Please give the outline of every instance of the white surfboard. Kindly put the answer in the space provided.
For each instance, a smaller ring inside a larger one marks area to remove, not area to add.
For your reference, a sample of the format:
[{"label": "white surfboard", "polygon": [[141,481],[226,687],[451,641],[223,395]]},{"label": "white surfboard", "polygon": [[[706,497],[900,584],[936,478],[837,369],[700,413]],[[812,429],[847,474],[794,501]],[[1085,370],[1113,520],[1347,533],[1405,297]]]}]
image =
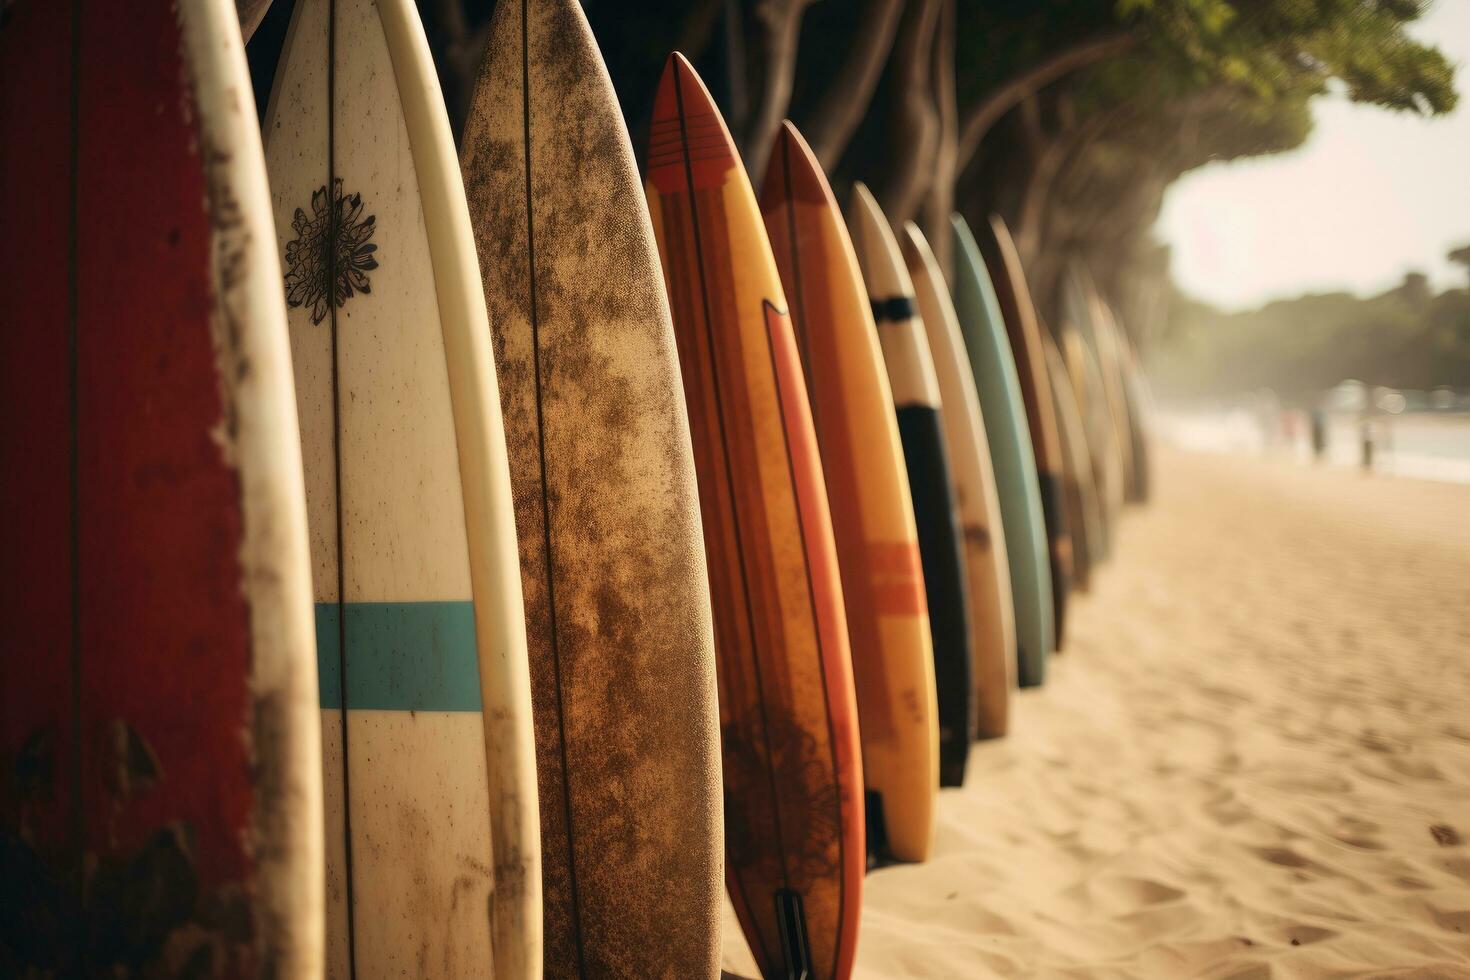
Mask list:
[{"label": "white surfboard", "polygon": [[427,43],[411,0],[298,0],[281,60],[266,121],[266,152],[285,280],[301,428],[317,619],[325,766],[328,976],[489,976],[540,976],[539,824],[522,599],[508,470],[484,302],[457,159]]}]

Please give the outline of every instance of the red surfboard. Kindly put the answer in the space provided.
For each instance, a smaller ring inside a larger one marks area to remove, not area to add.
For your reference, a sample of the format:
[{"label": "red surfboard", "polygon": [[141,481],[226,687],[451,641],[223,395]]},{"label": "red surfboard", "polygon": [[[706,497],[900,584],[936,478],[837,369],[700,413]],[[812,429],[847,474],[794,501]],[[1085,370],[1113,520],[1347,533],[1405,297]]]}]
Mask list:
[{"label": "red surfboard", "polygon": [[234,4],[224,0],[187,3],[21,0],[6,7],[0,38],[0,280],[0,502],[0,612],[8,631],[0,675],[0,972],[7,975],[315,975],[321,970],[321,766],[303,491],[284,312],[256,118]]}]

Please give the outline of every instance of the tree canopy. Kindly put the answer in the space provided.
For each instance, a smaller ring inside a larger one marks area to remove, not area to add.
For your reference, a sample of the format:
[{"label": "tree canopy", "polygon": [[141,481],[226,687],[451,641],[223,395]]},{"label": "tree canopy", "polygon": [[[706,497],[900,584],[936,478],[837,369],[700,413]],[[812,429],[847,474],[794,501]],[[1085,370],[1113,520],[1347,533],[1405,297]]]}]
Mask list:
[{"label": "tree canopy", "polygon": [[1319,294],[1270,303],[1257,310],[1228,314],[1187,298],[1178,297],[1149,361],[1154,383],[1165,395],[1222,395],[1269,387],[1289,401],[1308,406],[1322,392],[1349,378],[1389,387],[1425,390],[1440,386],[1470,388],[1470,291],[1455,288],[1433,296],[1423,275],[1410,273],[1400,286],[1373,297],[1359,298],[1346,293]]},{"label": "tree canopy", "polygon": [[[1167,255],[1150,235],[1166,188],[1184,173],[1213,161],[1279,152],[1302,145],[1312,128],[1311,101],[1330,92],[1392,111],[1435,116],[1455,106],[1454,68],[1438,49],[1415,40],[1408,31],[1430,0],[637,0],[582,0],[616,85],[637,153],[643,152],[655,85],[670,50],[680,49],[695,63],[718,101],[757,180],[781,117],[789,115],[807,135],[841,195],[858,178],[872,186],[894,224],[913,217],[925,228],[942,262],[948,258],[947,215],[957,207],[975,224],[998,212],[1012,228],[1044,319],[1060,315],[1061,270],[1081,260],[1137,341],[1147,339],[1169,297]],[[457,131],[467,104],[494,0],[418,0]],[[261,32],[278,23],[292,0],[276,0]],[[257,18],[261,0],[239,0],[244,17]],[[262,76],[274,56],[251,51]],[[251,48],[279,44],[280,26]]]}]

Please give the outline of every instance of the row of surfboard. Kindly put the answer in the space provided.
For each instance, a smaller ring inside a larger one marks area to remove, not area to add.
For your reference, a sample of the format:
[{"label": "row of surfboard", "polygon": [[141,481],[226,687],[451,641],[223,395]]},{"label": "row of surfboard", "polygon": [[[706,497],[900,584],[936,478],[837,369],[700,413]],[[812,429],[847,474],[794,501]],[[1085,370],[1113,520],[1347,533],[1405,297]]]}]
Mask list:
[{"label": "row of surfboard", "polygon": [[1011,687],[1039,684],[1061,634],[1065,596],[1106,554],[1122,498],[1146,487],[1137,384],[1121,334],[1079,274],[1057,345],[1035,318],[1013,243],[996,221],[980,247],[957,216],[948,278],[913,224],[896,236],[861,185],[845,222],[818,163],[789,123],[776,142],[758,200],[714,103],[688,62],[674,54],[659,85],[643,186],[611,83],[576,0],[500,0],[459,155],[413,0],[297,0],[261,132],[231,1],[14,0],[0,17],[0,247],[1,612],[12,631],[0,664],[0,974],[716,977],[722,894],[726,889],[765,976],[847,977],[853,966],[864,871],[875,860],[923,861],[932,846],[937,787],[961,783],[971,739],[1005,734]]}]

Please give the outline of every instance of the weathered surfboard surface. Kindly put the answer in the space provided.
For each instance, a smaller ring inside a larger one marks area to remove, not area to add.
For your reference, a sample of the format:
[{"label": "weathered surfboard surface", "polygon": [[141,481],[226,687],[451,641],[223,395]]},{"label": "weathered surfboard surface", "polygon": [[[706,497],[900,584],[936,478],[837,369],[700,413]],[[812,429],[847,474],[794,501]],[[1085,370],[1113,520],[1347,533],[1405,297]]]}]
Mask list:
[{"label": "weathered surfboard surface", "polygon": [[934,805],[938,786],[937,712],[932,645],[912,502],[892,398],[868,298],[850,238],[820,164],[793,125],[787,122],[778,136],[762,187],[761,206],[800,347],[827,486],[849,629],[862,749],[868,849],[880,858],[907,861],[927,860],[934,838]]},{"label": "weathered surfboard surface", "polygon": [[487,976],[537,976],[540,970],[539,824],[523,611],[508,470],[482,289],[454,150],[422,28],[410,0],[298,0],[266,117],[267,152],[285,280],[302,437],[322,683],[321,710],[327,800],[328,970],[332,976]]},{"label": "weathered surfboard surface", "polygon": [[0,36],[0,291],[6,298],[0,340],[0,496],[6,503],[0,522],[0,607],[7,629],[0,681],[0,970],[6,976],[320,976],[322,965],[321,774],[306,528],[288,345],[264,168],[235,8],[226,0],[137,5],[22,0],[7,6]]},{"label": "weathered surfboard surface", "polygon": [[1035,457],[1050,556],[1055,622],[1055,642],[1059,649],[1063,643],[1066,601],[1069,586],[1071,559],[1071,540],[1060,498],[1064,464],[1062,448],[1050,396],[1039,326],[1019,257],[1008,230],[1000,217],[992,215],[980,244],[998,300],[1014,356]]},{"label": "weathered surfboard surface", "polygon": [[647,191],[672,310],[693,442],[712,597],[722,733],[727,888],[750,946],[766,976],[846,977],[851,969],[865,862],[861,765],[846,622],[824,480],[801,365],[778,273],[747,176],[713,100],[688,62],[676,54],[670,57],[656,95],[650,142]]},{"label": "weathered surfboard surface", "polygon": [[491,319],[514,491],[529,639],[540,782],[547,975],[559,977],[712,977],[718,975],[723,855],[718,715],[711,615],[696,483],[676,347],[653,234],[622,115],[599,51],[575,0],[498,3],[484,63],[462,141],[461,161]]},{"label": "weathered surfboard surface", "polygon": [[1046,535],[1033,452],[1016,368],[996,297],[977,245],[962,217],[952,214],[951,223],[955,238],[955,277],[953,297],[987,427],[1007,545],[1016,618],[1018,677],[1021,687],[1037,686],[1044,682],[1046,659],[1054,648],[1054,618]]},{"label": "weathered surfboard surface", "polygon": [[915,513],[933,642],[939,718],[940,786],[962,785],[974,726],[973,636],[961,526],[954,494],[950,460],[943,433],[941,393],[925,329],[919,317],[912,284],[887,221],[867,188],[859,182],[854,188],[849,225],[875,319],[896,410]]},{"label": "weathered surfboard surface", "polygon": [[975,735],[979,738],[1003,737],[1008,729],[1010,692],[1016,685],[1014,606],[1005,541],[986,430],[970,365],[948,287],[926,239],[915,223],[907,222],[903,230],[902,247],[905,262],[914,284],[919,313],[931,347],[944,410],[941,416],[963,539],[969,605],[975,638],[974,649]]},{"label": "weathered surfboard surface", "polygon": [[1093,571],[1105,558],[1098,499],[1096,494],[1084,427],[1065,365],[1054,341],[1044,331],[1043,343],[1047,361],[1051,394],[1066,457],[1063,487],[1063,499],[1068,511],[1069,527],[1073,529],[1074,587],[1081,591],[1089,590]]}]

